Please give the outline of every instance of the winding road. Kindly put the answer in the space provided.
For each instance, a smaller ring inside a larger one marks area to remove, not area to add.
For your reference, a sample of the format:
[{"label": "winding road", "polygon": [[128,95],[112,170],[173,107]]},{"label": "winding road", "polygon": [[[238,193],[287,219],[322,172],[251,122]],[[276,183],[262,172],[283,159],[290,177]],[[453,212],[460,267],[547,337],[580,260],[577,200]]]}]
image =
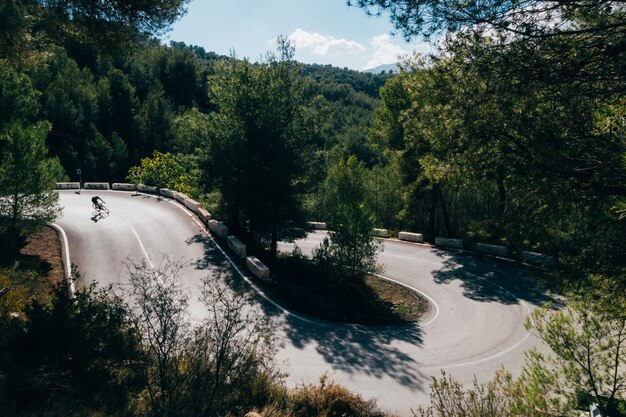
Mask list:
[{"label": "winding road", "polygon": [[[384,268],[384,276],[420,291],[431,300],[431,309],[419,325],[394,328],[368,328],[360,326],[344,326],[310,320],[281,310],[268,301],[259,303],[271,320],[279,365],[289,374],[288,385],[317,382],[323,374],[367,398],[375,398],[381,407],[404,416],[411,415],[410,410],[428,403],[430,378],[440,376],[442,369],[463,383],[470,385],[475,375],[479,381],[490,379],[498,368],[503,366],[515,373],[521,369],[525,351],[534,346],[545,349],[536,338],[525,330],[523,323],[532,310],[547,300],[547,295],[534,288],[525,271],[509,263],[456,251],[444,251],[426,246],[385,239],[384,250],[378,257]],[[154,196],[124,192],[83,190],[80,194],[70,191],[59,191],[63,213],[56,223],[66,234],[71,262],[78,267],[83,283],[124,285],[128,278],[123,261],[129,258],[157,266],[166,254],[173,260],[184,258],[188,263],[184,270],[184,284],[191,295],[192,317],[200,318],[204,312],[198,300],[202,279],[207,276],[238,275],[222,249],[216,246],[198,219],[176,202]],[[105,218],[92,216],[91,197],[98,194],[106,201],[111,213]],[[307,254],[325,237],[324,233],[316,232],[295,243]],[[280,248],[288,250],[291,245],[283,244]]]}]

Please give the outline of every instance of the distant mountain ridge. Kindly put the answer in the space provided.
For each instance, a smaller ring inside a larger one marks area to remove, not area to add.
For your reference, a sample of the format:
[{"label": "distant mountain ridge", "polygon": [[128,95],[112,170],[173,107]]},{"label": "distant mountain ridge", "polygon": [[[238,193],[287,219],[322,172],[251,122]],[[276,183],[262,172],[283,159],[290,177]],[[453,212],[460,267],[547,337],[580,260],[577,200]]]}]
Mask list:
[{"label": "distant mountain ridge", "polygon": [[369,69],[362,71],[368,73],[379,74],[382,72],[388,73],[386,72],[392,71],[393,73],[397,73],[400,71],[399,68],[398,63],[393,63],[395,64],[386,64],[382,65]]}]

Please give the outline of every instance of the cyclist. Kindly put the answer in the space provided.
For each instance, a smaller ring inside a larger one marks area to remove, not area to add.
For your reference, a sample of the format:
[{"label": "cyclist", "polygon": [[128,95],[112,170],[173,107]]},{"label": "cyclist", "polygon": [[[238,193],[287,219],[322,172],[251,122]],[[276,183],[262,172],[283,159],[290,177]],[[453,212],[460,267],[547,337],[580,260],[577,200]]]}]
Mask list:
[{"label": "cyclist", "polygon": [[102,204],[100,203],[105,203],[100,197],[96,195],[97,196],[92,197],[91,202],[92,200],[92,203],[97,210],[102,210]]}]

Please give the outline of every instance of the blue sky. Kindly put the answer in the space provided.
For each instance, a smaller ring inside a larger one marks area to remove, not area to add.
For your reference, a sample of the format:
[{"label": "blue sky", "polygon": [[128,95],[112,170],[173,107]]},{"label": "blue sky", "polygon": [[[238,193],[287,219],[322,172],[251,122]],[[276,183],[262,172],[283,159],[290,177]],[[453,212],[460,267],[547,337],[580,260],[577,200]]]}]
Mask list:
[{"label": "blue sky", "polygon": [[275,41],[278,35],[288,36],[296,46],[296,59],[300,62],[326,64],[360,70],[397,62],[397,56],[415,51],[430,52],[429,45],[416,42],[406,43],[400,35],[392,36],[393,28],[386,17],[369,17],[361,9],[346,6],[345,0],[192,0],[184,17],[173,25],[172,31],[163,37],[163,42],[179,41],[204,47],[208,51],[213,51],[219,54],[228,55],[234,50],[237,57],[256,60],[268,51],[275,50]]}]

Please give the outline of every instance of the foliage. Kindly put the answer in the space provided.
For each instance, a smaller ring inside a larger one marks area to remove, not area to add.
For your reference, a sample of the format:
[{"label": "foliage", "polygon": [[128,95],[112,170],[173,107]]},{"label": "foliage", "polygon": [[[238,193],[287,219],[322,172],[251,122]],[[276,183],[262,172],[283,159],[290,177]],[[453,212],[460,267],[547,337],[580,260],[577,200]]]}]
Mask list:
[{"label": "foliage", "polygon": [[334,91],[345,96],[345,93],[351,94],[350,92],[360,93],[373,98],[378,98],[379,90],[391,76],[383,74],[373,74],[371,73],[339,68],[328,65],[311,64],[303,66],[303,76],[310,77],[322,86],[326,86],[326,88],[322,89],[322,93],[325,97],[330,98],[326,91]]},{"label": "foliage", "polygon": [[562,310],[554,310],[551,305],[535,310],[525,325],[551,348],[552,353],[543,353],[535,348],[527,353],[521,376],[515,379],[505,370],[498,371],[494,379],[484,384],[474,381],[473,387],[468,389],[444,373],[441,379],[433,379],[431,386],[431,407],[420,407],[414,415],[422,417],[447,416],[538,416],[576,416],[580,414],[579,408],[587,409],[592,401],[599,405],[602,415],[622,417],[625,402],[626,376],[623,371],[626,358],[624,350],[626,323],[622,310],[607,310],[605,304],[580,300],[568,302]]},{"label": "foliage", "polygon": [[189,172],[187,168],[180,164],[176,156],[170,153],[162,153],[155,150],[152,158],[143,158],[140,165],[135,167],[131,167],[127,179],[136,184],[140,183],[161,188],[168,188],[176,190],[189,195],[196,195],[197,185],[197,181],[193,176],[193,172]]},{"label": "foliage", "polygon": [[460,383],[442,371],[441,379],[434,378],[430,386],[431,405],[427,407],[420,407],[413,413],[415,417],[455,417],[459,416],[476,417],[526,417],[541,416],[539,414],[526,411],[522,412],[516,408],[516,398],[512,394],[512,376],[504,370],[499,370],[493,380],[483,384],[474,379],[472,387],[467,389]]},{"label": "foliage", "polygon": [[38,297],[45,298],[45,295],[35,293],[29,284],[38,279],[36,272],[32,271],[22,271],[17,267],[0,269],[0,290],[7,288],[10,290],[0,297],[0,317],[6,317],[12,313],[18,313],[23,311],[27,304],[34,296]]},{"label": "foliage", "polygon": [[484,38],[490,39],[490,47],[479,46],[476,57],[494,57],[493,51],[506,51],[508,66],[498,65],[500,72],[555,85],[573,83],[578,83],[590,94],[599,96],[620,91],[623,95],[626,80],[623,69],[624,57],[622,46],[626,15],[620,1],[610,0],[570,2],[565,0],[550,2],[539,0],[484,0],[462,3],[455,0],[443,0],[434,2],[426,0],[398,1],[391,0],[349,0],[348,3],[363,8],[369,13],[388,14],[394,26],[408,38],[419,35],[426,37],[448,34],[449,41],[454,42],[459,38],[480,44]]},{"label": "foliage", "polygon": [[368,401],[338,385],[333,382],[329,382],[327,376],[320,377],[320,385],[310,385],[297,388],[291,392],[287,401],[286,409],[289,413],[281,414],[279,411],[276,415],[280,416],[285,415],[295,415],[305,417],[330,416],[378,417],[384,417],[385,413],[379,410],[373,400]]},{"label": "foliage", "polygon": [[105,291],[90,287],[71,294],[68,282],[64,282],[55,288],[48,304],[33,300],[24,310],[24,319],[10,318],[3,315],[0,319],[0,411],[4,415],[66,415],[83,410],[97,410],[107,413],[125,412],[130,402],[130,397],[141,384],[141,372],[139,366],[138,338],[125,326],[126,314],[118,299],[113,298]]},{"label": "foliage", "polygon": [[625,400],[626,388],[626,348],[626,318],[623,313],[614,316],[598,309],[604,307],[583,301],[572,301],[564,310],[552,311],[549,306],[536,310],[527,322],[527,327],[538,335],[540,339],[550,347],[554,355],[541,353],[535,349],[528,353],[522,377],[524,398],[532,407],[550,415],[566,413],[577,405],[577,392],[589,393],[600,408],[603,415],[615,415],[618,399]]},{"label": "foliage", "polygon": [[131,324],[142,339],[143,365],[146,372],[147,402],[144,406],[152,416],[183,416],[196,415],[219,416],[262,405],[268,401],[269,391],[279,375],[273,370],[269,341],[265,336],[264,319],[256,309],[250,306],[247,295],[234,293],[232,289],[209,276],[204,280],[201,300],[207,317],[192,327],[189,314],[189,296],[182,286],[182,272],[185,265],[182,261],[171,261],[166,257],[155,268],[127,261],[131,284],[126,293],[130,300]]},{"label": "foliage", "polygon": [[210,119],[207,114],[202,113],[195,107],[185,111],[174,118],[172,126],[175,144],[174,147],[177,152],[185,154],[192,154],[201,152],[208,139],[210,130]]},{"label": "foliage", "polygon": [[32,122],[34,122],[40,109],[39,99],[41,94],[34,89],[31,81],[28,76],[13,69],[5,63],[0,60],[0,130],[4,128],[6,124],[17,119]]},{"label": "foliage", "polygon": [[162,34],[167,28],[184,14],[187,0],[129,0],[121,4],[114,0],[106,0],[95,3],[89,0],[52,1],[42,0],[9,0],[0,7],[0,20],[3,24],[3,35],[0,39],[0,58],[7,58],[21,65],[39,62],[42,58],[35,53],[39,50],[45,50],[52,45],[62,45],[66,43],[81,43],[97,45],[102,49],[121,50],[139,36]]},{"label": "foliage", "polygon": [[[584,281],[597,272],[624,283],[624,248],[618,236],[624,233],[625,222],[615,215],[614,206],[626,193],[626,171],[621,161],[624,150],[623,105],[624,79],[622,44],[626,18],[620,3],[609,0],[597,2],[485,1],[474,2],[360,0],[349,2],[371,13],[388,12],[393,23],[406,37],[440,35],[440,53],[426,61],[415,60],[406,66],[404,75],[391,80],[382,95],[384,103],[375,129],[396,153],[404,179],[402,219],[418,230],[428,230],[427,237],[443,234],[507,244],[514,251],[528,248],[557,255],[564,270],[563,281]],[[579,250],[591,242],[589,249]]]},{"label": "foliage", "polygon": [[[601,273],[623,281],[624,261],[618,254],[624,250],[617,236],[623,233],[626,224],[614,215],[613,207],[624,191],[626,173],[621,158],[624,153],[624,129],[618,124],[621,100],[617,98],[590,98],[579,84],[551,84],[512,76],[504,70],[506,52],[491,52],[489,40],[461,42],[460,37],[447,54],[425,61],[418,58],[411,61],[403,74],[391,81],[383,90],[383,101],[374,130],[385,142],[402,176],[403,209],[398,216],[412,228],[425,231],[428,240],[437,235],[448,235],[509,245],[513,252],[528,249],[556,255],[566,270],[560,275],[569,281],[585,281],[592,273]],[[488,66],[476,57],[480,44],[483,56],[499,54],[498,65]],[[589,250],[580,251],[582,245],[589,245]]]},{"label": "foliage", "polygon": [[126,262],[131,285],[127,290],[127,297],[132,303],[129,307],[131,325],[141,338],[147,389],[150,409],[155,416],[171,416],[181,405],[181,400],[185,391],[185,377],[180,371],[184,362],[185,348],[191,337],[188,312],[188,294],[181,288],[180,279],[182,264],[172,263],[165,257],[162,264],[152,270],[146,263],[136,264]]},{"label": "foliage", "polygon": [[375,219],[377,226],[394,230],[400,230],[402,223],[399,218],[399,214],[402,209],[402,200],[399,191],[401,188],[401,174],[398,163],[394,160],[390,160],[386,165],[376,165],[367,171],[365,179],[367,184],[365,184],[367,193],[366,203]]},{"label": "foliage", "polygon": [[329,235],[315,252],[314,257],[318,263],[333,264],[338,276],[344,275],[340,270],[344,269],[350,277],[354,277],[358,274],[376,272],[379,268],[376,262],[376,256],[382,245],[373,235],[375,220],[366,202],[365,182],[366,168],[352,155],[347,161],[341,160],[331,168],[327,178],[329,217]]},{"label": "foliage", "polygon": [[6,246],[4,250],[17,251],[24,242],[24,236],[53,221],[61,211],[57,204],[58,195],[54,190],[54,184],[62,175],[61,166],[55,158],[48,158],[45,143],[45,136],[49,128],[49,123],[41,122],[33,126],[24,126],[19,122],[11,122],[0,134],[0,232],[4,237],[3,241]]},{"label": "foliage", "polygon": [[[328,258],[320,259],[320,254],[315,260],[303,256],[297,245],[292,254],[279,254],[272,270],[275,280],[258,282],[275,300],[288,309],[326,320],[344,323],[352,323],[377,326],[389,326],[403,324],[414,320],[423,312],[421,299],[416,300],[415,295],[402,287],[391,284],[377,277],[370,276],[357,279],[347,279],[347,271],[333,263]],[[318,251],[327,250],[328,239]]]},{"label": "foliage", "polygon": [[204,166],[208,179],[220,190],[228,215],[228,222],[237,230],[247,223],[251,242],[260,241],[273,258],[277,250],[278,229],[289,220],[299,220],[300,203],[297,198],[300,188],[299,184],[304,168],[300,158],[305,140],[301,126],[302,98],[302,81],[299,75],[299,67],[293,60],[293,49],[286,40],[279,38],[279,55],[269,54],[265,62],[256,66],[246,61],[226,61],[211,81],[211,97],[219,109],[211,118],[211,136]]}]

